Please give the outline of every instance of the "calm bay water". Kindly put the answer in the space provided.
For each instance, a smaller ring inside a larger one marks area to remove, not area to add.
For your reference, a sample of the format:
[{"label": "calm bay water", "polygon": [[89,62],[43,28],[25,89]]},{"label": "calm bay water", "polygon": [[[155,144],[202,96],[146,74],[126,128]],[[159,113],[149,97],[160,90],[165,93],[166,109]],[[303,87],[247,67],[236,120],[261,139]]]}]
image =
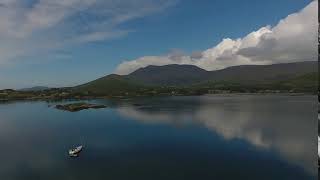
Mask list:
[{"label": "calm bay water", "polygon": [[[258,96],[250,95],[231,95],[225,96],[168,97],[128,99],[119,101],[103,100],[92,100],[93,103],[106,104],[109,108],[94,110],[86,110],[74,113],[62,111],[52,108],[55,103],[37,102],[16,102],[0,104],[0,180],[71,179],[97,179],[126,180],[130,179],[145,180],[184,180],[237,179],[300,180],[317,179],[317,105],[315,96],[293,96],[271,95]],[[79,158],[70,158],[67,153],[68,149],[82,143],[85,147]]]}]

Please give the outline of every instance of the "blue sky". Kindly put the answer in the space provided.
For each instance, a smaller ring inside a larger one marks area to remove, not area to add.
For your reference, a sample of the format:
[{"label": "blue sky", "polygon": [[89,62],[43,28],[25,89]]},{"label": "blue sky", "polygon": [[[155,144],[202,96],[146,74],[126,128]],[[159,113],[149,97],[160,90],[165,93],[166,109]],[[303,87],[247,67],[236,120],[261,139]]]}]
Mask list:
[{"label": "blue sky", "polygon": [[[21,1],[12,0],[15,4],[0,2],[0,8],[18,11],[14,15],[1,11],[0,26],[8,28],[0,28],[0,32],[6,37],[4,41],[0,42],[0,89],[7,88],[20,88],[40,85],[54,87],[77,85],[114,72],[130,72],[124,69],[131,64],[125,64],[117,71],[119,64],[132,61],[145,63],[141,66],[149,65],[145,62],[161,61],[162,57],[178,53],[182,63],[193,53],[198,52],[204,54],[221,42],[225,38],[235,39],[245,37],[250,33],[265,27],[273,32],[280,20],[285,19],[288,15],[299,11],[311,3],[311,0],[273,0],[265,1],[247,0],[208,0],[194,1],[190,0],[170,1],[163,0],[159,1],[146,0],[136,1],[135,5],[129,0],[124,0],[122,4],[117,4],[101,2],[96,6],[92,0],[85,4],[81,3],[59,4],[51,3],[47,0],[34,1],[30,0],[26,4]],[[212,64],[212,70],[243,62],[248,63],[247,59],[236,63]],[[262,57],[261,64],[270,62],[267,57]],[[146,58],[142,61],[138,58],[149,56],[157,57],[150,60]],[[112,7],[116,7],[117,11],[107,11]],[[13,27],[20,29],[14,32],[10,31]],[[206,64],[194,63],[200,67]],[[58,8],[51,11],[52,6]],[[64,14],[58,17],[57,13]],[[55,20],[50,13],[54,14]],[[128,16],[121,16],[127,13]],[[45,18],[47,14],[49,18]]]}]

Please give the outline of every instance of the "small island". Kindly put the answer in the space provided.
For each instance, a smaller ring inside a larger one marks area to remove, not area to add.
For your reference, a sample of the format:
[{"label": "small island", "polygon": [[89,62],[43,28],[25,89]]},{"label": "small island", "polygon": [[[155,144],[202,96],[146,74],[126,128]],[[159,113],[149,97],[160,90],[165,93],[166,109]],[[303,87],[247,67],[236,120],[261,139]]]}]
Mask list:
[{"label": "small island", "polygon": [[104,105],[91,104],[82,102],[78,103],[74,103],[61,105],[56,105],[55,108],[61,110],[67,111],[74,112],[80,111],[86,109],[95,109],[106,108],[106,106]]}]

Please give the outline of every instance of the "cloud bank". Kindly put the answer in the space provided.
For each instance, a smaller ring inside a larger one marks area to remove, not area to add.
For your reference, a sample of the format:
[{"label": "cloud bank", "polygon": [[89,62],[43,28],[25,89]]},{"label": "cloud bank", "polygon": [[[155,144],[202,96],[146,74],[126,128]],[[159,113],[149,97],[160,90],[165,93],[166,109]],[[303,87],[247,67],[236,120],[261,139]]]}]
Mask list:
[{"label": "cloud bank", "polygon": [[46,53],[61,49],[70,46],[74,46],[85,43],[92,42],[102,41],[123,36],[129,33],[131,29],[125,29],[118,27],[123,23],[155,13],[173,5],[177,1],[165,0],[124,0],[120,1],[104,0],[64,0],[60,1],[44,0],[0,0],[0,64],[15,59],[36,54]]},{"label": "cloud bank", "polygon": [[215,70],[224,68],[229,66],[249,64],[266,64],[291,62],[316,60],[317,56],[317,36],[318,22],[317,18],[318,10],[318,1],[313,1],[300,11],[289,15],[285,18],[279,21],[278,24],[273,27],[269,25],[261,28],[256,31],[250,33],[242,38],[235,39],[225,38],[217,45],[204,51],[193,53],[189,55],[174,52],[167,55],[159,56],[146,56],[133,60],[126,61],[122,63],[116,68],[115,73],[120,74],[128,74],[137,69],[151,65],[184,64],[189,64],[197,66],[207,70]]}]

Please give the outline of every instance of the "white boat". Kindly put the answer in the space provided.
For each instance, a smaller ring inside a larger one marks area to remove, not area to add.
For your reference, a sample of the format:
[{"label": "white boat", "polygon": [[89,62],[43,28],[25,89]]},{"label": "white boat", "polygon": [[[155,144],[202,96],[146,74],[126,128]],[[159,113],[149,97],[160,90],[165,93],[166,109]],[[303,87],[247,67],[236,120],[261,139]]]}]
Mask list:
[{"label": "white boat", "polygon": [[81,151],[83,148],[83,146],[79,146],[73,149],[70,149],[69,151],[69,155],[73,157],[74,157],[78,156]]}]

